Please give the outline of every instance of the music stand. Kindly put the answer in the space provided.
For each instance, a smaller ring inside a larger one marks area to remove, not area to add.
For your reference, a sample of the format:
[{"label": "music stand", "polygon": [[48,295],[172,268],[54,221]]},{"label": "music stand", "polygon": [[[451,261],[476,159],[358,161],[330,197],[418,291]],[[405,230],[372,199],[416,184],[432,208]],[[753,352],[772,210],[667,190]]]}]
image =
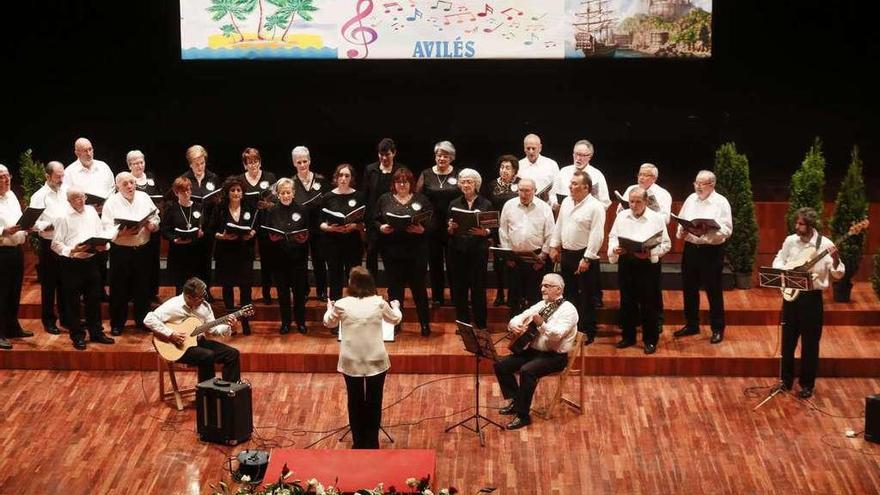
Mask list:
[{"label": "music stand", "polygon": [[[469,324],[456,320],[456,323],[466,350],[474,354],[475,360],[474,376],[475,390],[475,414],[443,430],[448,432],[457,427],[461,426],[478,434],[481,447],[485,446],[484,438],[480,421],[481,419],[485,422],[496,426],[503,430],[503,426],[480,414],[480,358],[486,358],[496,362],[498,358],[491,336],[486,330],[475,328]],[[475,422],[475,428],[467,424],[472,418]]]},{"label": "music stand", "polygon": [[[760,287],[784,289],[812,290],[813,286],[812,273],[804,271],[790,270],[768,267],[759,267],[759,283]],[[780,349],[778,382],[773,386],[767,396],[752,409],[755,411],[783,391],[782,366],[782,353]],[[779,342],[782,343],[782,327],[784,323],[782,320],[782,314],[780,311],[780,329]]]}]

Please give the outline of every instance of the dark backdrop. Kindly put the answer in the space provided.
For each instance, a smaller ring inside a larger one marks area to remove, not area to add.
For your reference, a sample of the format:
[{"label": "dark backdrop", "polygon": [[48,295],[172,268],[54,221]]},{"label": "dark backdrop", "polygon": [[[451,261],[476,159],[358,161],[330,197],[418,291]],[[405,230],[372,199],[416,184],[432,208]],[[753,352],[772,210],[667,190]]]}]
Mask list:
[{"label": "dark backdrop", "polygon": [[638,164],[648,160],[661,167],[661,182],[681,200],[698,168],[711,168],[714,148],[730,139],[749,156],[757,198],[786,200],[789,178],[816,135],[823,139],[828,160],[828,197],[832,199],[854,143],[861,147],[873,201],[878,199],[876,99],[869,71],[877,62],[878,44],[868,2],[856,0],[714,0],[714,57],[710,60],[463,61],[365,61],[181,62],[177,0],[132,1],[32,1],[8,23],[2,95],[4,138],[0,144],[0,161],[16,169],[17,154],[30,147],[40,160],[72,161],[75,137],[90,137],[99,159],[122,171],[125,152],[136,147],[146,152],[148,168],[167,180],[185,170],[184,150],[197,142],[209,150],[209,167],[223,175],[240,172],[239,154],[246,145],[262,150],[266,169],[290,174],[289,150],[300,143],[311,148],[314,168],[325,172],[344,160],[361,167],[375,158],[374,146],[381,137],[391,136],[399,143],[399,159],[418,170],[432,163],[432,143],[447,138],[458,147],[458,166],[476,166],[488,179],[494,175],[494,159],[506,151],[522,156],[522,136],[531,131],[544,137],[544,154],[565,165],[571,162],[571,147],[576,139],[589,138],[597,148],[593,163],[604,171],[613,189],[632,183]]}]

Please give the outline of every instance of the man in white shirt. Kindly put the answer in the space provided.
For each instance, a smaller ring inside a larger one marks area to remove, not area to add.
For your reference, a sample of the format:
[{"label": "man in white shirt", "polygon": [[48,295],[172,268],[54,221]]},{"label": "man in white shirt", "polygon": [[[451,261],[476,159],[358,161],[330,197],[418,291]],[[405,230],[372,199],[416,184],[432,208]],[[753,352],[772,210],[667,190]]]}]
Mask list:
[{"label": "man in white shirt", "polygon": [[[670,193],[656,183],[659,173],[659,169],[653,164],[649,163],[645,163],[640,166],[637,177],[637,183],[628,187],[622,196],[627,199],[630,193],[634,188],[639,187],[647,191],[648,198],[647,205],[649,209],[662,214],[667,225],[670,221],[672,200]],[[623,205],[619,204],[617,209],[618,213],[624,209]]]},{"label": "man in white shirt", "polygon": [[[87,193],[107,199],[113,191],[115,184],[113,173],[108,165],[103,161],[94,159],[94,148],[88,139],[81,137],[76,140],[74,150],[77,160],[68,165],[63,178],[63,183],[67,186],[77,186]],[[98,203],[94,208],[100,213],[102,205]]]},{"label": "man in white shirt", "polygon": [[561,265],[562,276],[565,281],[567,299],[576,305],[579,315],[578,330],[586,334],[584,344],[589,346],[595,339],[597,328],[594,294],[594,272],[599,269],[599,251],[604,240],[605,208],[590,192],[592,188],[591,178],[584,172],[577,169],[572,175],[569,185],[570,196],[563,199],[550,242],[550,258]]},{"label": "man in white shirt", "polygon": [[[112,238],[112,248],[109,255],[110,261],[110,313],[111,335],[117,336],[121,334],[128,315],[128,302],[133,300],[134,318],[137,326],[143,327],[143,319],[149,308],[150,292],[150,266],[149,253],[146,248],[152,233],[159,229],[159,219],[155,205],[149,195],[136,189],[136,178],[129,172],[120,172],[115,179],[118,192],[110,196],[105,203],[102,215],[102,220],[107,238]],[[126,227],[117,224],[119,220],[140,221],[146,218],[145,223]]]},{"label": "man in white shirt", "polygon": [[519,169],[517,175],[520,179],[530,179],[534,182],[537,196],[544,201],[548,201],[549,193],[549,189],[552,185],[556,175],[559,173],[559,167],[556,161],[541,154],[542,149],[542,145],[540,137],[534,134],[528,134],[524,139],[524,151],[526,156],[519,160]]},{"label": "man in white shirt", "polygon": [[677,226],[676,237],[686,240],[682,260],[682,268],[685,326],[674,333],[675,337],[680,337],[699,334],[699,290],[701,285],[706,292],[710,311],[710,324],[712,332],[711,343],[716,344],[723,340],[725,325],[724,304],[722,288],[723,256],[722,245],[732,233],[732,217],[730,205],[726,198],[715,192],[716,177],[711,171],[703,170],[697,174],[694,184],[695,191],[684,202],[678,216],[686,220],[706,219],[715,221],[720,228],[697,227],[686,229],[681,225]]},{"label": "man in white shirt", "polygon": [[517,314],[523,307],[523,298],[526,306],[533,304],[539,300],[540,296],[537,288],[539,280],[544,273],[549,251],[549,243],[554,227],[553,216],[549,205],[535,196],[535,182],[531,179],[521,179],[518,186],[518,197],[508,200],[502,209],[499,221],[499,235],[500,247],[523,253],[533,253],[539,258],[537,262],[527,262],[520,258],[506,262],[509,269],[509,303],[511,314]]},{"label": "man in white shirt", "polygon": [[11,349],[12,345],[8,340],[9,338],[30,337],[32,333],[22,328],[18,320],[18,316],[24,269],[24,263],[22,246],[26,238],[26,232],[17,224],[22,213],[18,199],[11,189],[11,176],[8,169],[0,163],[0,270],[4,274],[0,278],[0,349]]},{"label": "man in white shirt", "polygon": [[[60,333],[56,323],[57,318],[55,309],[57,300],[58,314],[62,313],[63,303],[61,297],[59,265],[60,261],[57,254],[50,248],[54,234],[53,222],[58,218],[67,214],[69,207],[66,196],[67,192],[67,187],[63,185],[64,168],[63,164],[57,161],[49,161],[44,168],[46,183],[32,195],[29,207],[45,209],[33,227],[39,232],[40,242],[40,249],[38,255],[38,274],[41,286],[41,318],[44,329],[48,333],[56,335]],[[66,321],[62,321],[63,326],[67,327]]]},{"label": "man in white shirt", "polygon": [[822,291],[830,286],[831,278],[838,280],[845,274],[845,266],[840,260],[838,250],[831,240],[819,234],[816,228],[819,217],[813,208],[800,208],[795,215],[795,233],[787,237],[773,261],[773,268],[785,268],[788,263],[800,265],[826,250],[826,254],[815,263],[809,270],[813,277],[813,290],[800,292],[794,301],[783,301],[782,312],[782,363],[780,387],[784,390],[791,390],[793,384],[794,368],[794,354],[799,337],[801,341],[801,372],[799,380],[801,398],[808,398],[812,396],[818,367],[820,346],[823,324],[823,306]]},{"label": "man in white shirt", "polygon": [[[531,423],[530,412],[533,395],[540,378],[549,374],[562,371],[568,363],[568,354],[572,349],[576,335],[578,319],[578,313],[574,305],[562,298],[565,283],[560,275],[553,273],[544,276],[541,285],[542,300],[511,319],[509,323],[509,329],[517,338],[526,331],[530,324],[534,324],[537,335],[530,345],[520,354],[512,354],[494,363],[494,369],[504,398],[511,402],[499,410],[502,415],[517,415],[506,427],[512,430],[527,426]],[[518,371],[520,376],[518,384],[515,375]]]},{"label": "man in white shirt", "polygon": [[594,154],[594,147],[588,140],[584,139],[576,142],[573,148],[573,163],[561,169],[554,180],[549,202],[557,212],[561,202],[559,196],[568,196],[568,185],[574,172],[579,170],[588,174],[592,182],[590,193],[607,209],[611,202],[609,194],[609,189],[604,174],[590,163]]},{"label": "man in white shirt", "polygon": [[[144,323],[157,337],[180,345],[185,341],[186,332],[174,330],[166,325],[179,323],[191,317],[195,317],[204,324],[215,320],[212,308],[205,300],[206,284],[198,278],[191,278],[184,283],[181,294],[171,298],[145,316]],[[177,362],[198,366],[198,382],[202,382],[214,378],[214,363],[222,363],[222,379],[229,382],[240,382],[240,364],[239,353],[236,349],[221,342],[204,338],[203,334],[198,337],[197,345],[189,348]],[[215,326],[208,331],[214,335],[227,336],[231,333],[233,328],[238,326],[239,322],[234,316],[230,316],[226,323]]]},{"label": "man in white shirt", "polygon": [[[656,350],[659,334],[659,307],[657,294],[660,289],[661,275],[660,258],[670,250],[671,242],[662,213],[647,209],[648,195],[646,190],[639,186],[629,189],[628,199],[630,208],[619,212],[609,233],[608,256],[610,263],[619,263],[618,274],[620,297],[620,319],[623,330],[622,340],[615,347],[622,349],[634,345],[636,341],[636,326],[641,322],[645,354],[653,354]],[[655,235],[660,232],[660,239],[656,246],[648,250],[638,251],[630,251],[621,245],[620,239],[627,239],[641,243]]]},{"label": "man in white shirt", "polygon": [[63,293],[63,318],[67,323],[74,349],[86,350],[85,332],[82,328],[80,317],[80,298],[84,299],[86,325],[89,331],[91,341],[104,344],[111,344],[115,341],[104,334],[101,318],[100,297],[102,286],[96,253],[104,252],[109,248],[107,243],[96,244],[92,247],[84,242],[90,239],[103,237],[104,231],[100,218],[93,207],[85,204],[85,192],[77,186],[70,186],[67,192],[67,198],[70,208],[67,215],[57,218],[54,224],[55,233],[52,242],[52,250],[61,257],[61,285]]}]

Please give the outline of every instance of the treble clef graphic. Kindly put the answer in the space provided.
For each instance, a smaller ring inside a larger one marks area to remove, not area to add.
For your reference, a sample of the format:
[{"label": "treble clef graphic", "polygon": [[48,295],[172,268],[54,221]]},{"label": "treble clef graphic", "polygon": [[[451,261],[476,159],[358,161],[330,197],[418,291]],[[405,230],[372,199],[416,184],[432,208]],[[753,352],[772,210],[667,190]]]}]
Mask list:
[{"label": "treble clef graphic", "polygon": [[341,29],[341,33],[344,39],[351,43],[363,46],[363,54],[356,48],[352,48],[347,51],[348,58],[367,58],[369,52],[368,45],[376,41],[378,34],[373,28],[363,26],[362,20],[371,14],[373,7],[373,0],[358,0],[356,6],[356,15],[345,23]]}]

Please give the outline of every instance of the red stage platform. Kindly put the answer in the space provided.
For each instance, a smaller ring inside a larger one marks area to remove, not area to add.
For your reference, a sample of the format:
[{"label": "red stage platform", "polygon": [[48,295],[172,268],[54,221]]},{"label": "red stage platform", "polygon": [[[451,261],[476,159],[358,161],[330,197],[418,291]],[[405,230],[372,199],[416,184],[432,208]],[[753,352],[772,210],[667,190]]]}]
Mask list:
[{"label": "red stage platform", "polygon": [[326,487],[332,485],[342,492],[351,492],[364,488],[371,489],[382,483],[386,491],[393,485],[400,491],[406,489],[406,479],[430,476],[432,483],[435,478],[435,468],[436,456],[434,450],[411,449],[377,450],[325,450],[303,449],[273,449],[263,482],[267,484],[275,483],[279,478],[285,463],[292,474],[287,480],[299,479],[305,484],[310,479],[315,478]]}]

